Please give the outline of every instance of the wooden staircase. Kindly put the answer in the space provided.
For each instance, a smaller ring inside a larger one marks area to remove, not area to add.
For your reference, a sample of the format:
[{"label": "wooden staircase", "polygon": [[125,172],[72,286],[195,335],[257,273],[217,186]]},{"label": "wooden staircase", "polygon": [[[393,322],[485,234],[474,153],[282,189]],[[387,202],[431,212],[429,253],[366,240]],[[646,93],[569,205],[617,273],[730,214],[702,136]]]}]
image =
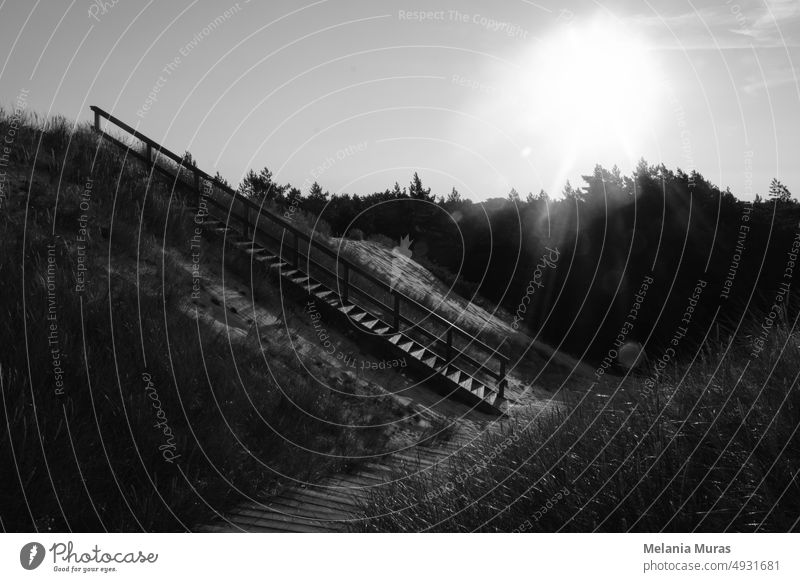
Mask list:
[{"label": "wooden staircase", "polygon": [[[197,194],[187,203],[188,209],[204,219],[199,222],[205,236],[222,239],[226,252],[239,256],[249,268],[254,282],[264,275],[275,277],[281,284],[296,290],[295,297],[309,300],[330,318],[351,327],[374,351],[409,360],[408,368],[434,389],[484,412],[501,415],[505,413],[508,403],[505,397],[507,357],[477,338],[381,280],[360,265],[354,263],[280,217],[265,210],[194,166],[186,166],[183,159],[99,108],[91,106],[96,118],[94,128],[106,140],[125,150],[127,156],[145,164],[152,175],[158,173]],[[101,116],[143,143],[142,152],[109,135],[100,128]],[[392,298],[389,306],[377,294]],[[358,276],[361,285],[353,281]],[[430,322],[426,327],[420,321]]]},{"label": "wooden staircase", "polygon": [[342,298],[340,293],[310,276],[299,266],[294,266],[258,243],[245,239],[242,233],[218,219],[207,220],[204,229],[215,236],[222,235],[228,248],[249,255],[254,263],[267,274],[280,277],[284,283],[299,290],[298,297],[313,298],[328,314],[348,322],[366,339],[380,339],[388,343],[389,351],[395,355],[412,359],[418,374],[426,376],[443,384],[449,395],[469,404],[484,412],[501,414],[506,404],[505,398],[500,396],[498,391],[457,366],[452,360],[448,361],[429,345],[425,345],[402,331],[397,330],[389,323],[356,303]]}]

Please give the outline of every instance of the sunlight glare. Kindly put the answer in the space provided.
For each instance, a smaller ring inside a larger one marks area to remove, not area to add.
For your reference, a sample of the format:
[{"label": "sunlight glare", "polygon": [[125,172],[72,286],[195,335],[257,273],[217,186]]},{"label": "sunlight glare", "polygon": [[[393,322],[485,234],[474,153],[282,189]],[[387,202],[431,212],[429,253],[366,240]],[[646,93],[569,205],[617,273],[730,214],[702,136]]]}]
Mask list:
[{"label": "sunlight glare", "polygon": [[540,135],[544,133],[564,154],[588,147],[615,146],[633,154],[649,130],[655,110],[659,84],[655,65],[645,42],[620,26],[602,19],[597,19],[588,25],[571,25],[547,38],[533,48],[523,60],[522,73],[517,91],[518,119],[522,119],[524,126]]}]

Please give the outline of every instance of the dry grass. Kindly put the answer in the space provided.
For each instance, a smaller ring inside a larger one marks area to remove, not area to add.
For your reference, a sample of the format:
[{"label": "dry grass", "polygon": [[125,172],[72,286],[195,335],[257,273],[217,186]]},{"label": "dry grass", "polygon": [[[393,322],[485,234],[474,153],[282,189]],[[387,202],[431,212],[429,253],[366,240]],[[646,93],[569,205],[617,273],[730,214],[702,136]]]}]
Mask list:
[{"label": "dry grass", "polygon": [[797,374],[800,369],[800,347],[788,321],[772,331],[767,349],[746,367],[760,320],[750,335],[742,333],[727,353],[724,346],[708,346],[691,366],[673,372],[648,393],[642,378],[632,380],[632,388],[619,391],[611,399],[596,398],[590,393],[549,417],[520,419],[506,434],[486,437],[480,444],[458,456],[451,470],[425,477],[402,479],[377,491],[363,511],[369,516],[379,516],[365,522],[367,531],[709,531],[798,531],[800,527],[800,459],[796,453],[800,448],[800,391]]},{"label": "dry grass", "polygon": [[[311,480],[348,467],[351,458],[381,451],[385,437],[380,430],[351,428],[351,422],[361,414],[379,418],[386,412],[378,399],[350,398],[326,389],[307,377],[287,346],[234,344],[202,322],[188,318],[178,307],[191,288],[191,280],[163,256],[165,245],[187,252],[191,225],[181,201],[183,193],[153,181],[135,164],[126,163],[114,148],[101,146],[87,126],[75,128],[61,118],[44,123],[32,116],[22,116],[12,149],[0,233],[5,243],[0,259],[0,307],[5,323],[0,330],[0,413],[7,429],[0,438],[0,520],[6,531],[172,531],[196,527],[249,497],[286,483]],[[86,214],[86,291],[75,292],[79,261],[79,219]],[[139,267],[141,286],[115,271]],[[80,206],[88,179],[92,184],[89,206]],[[0,111],[0,132],[6,133],[12,120]]]}]

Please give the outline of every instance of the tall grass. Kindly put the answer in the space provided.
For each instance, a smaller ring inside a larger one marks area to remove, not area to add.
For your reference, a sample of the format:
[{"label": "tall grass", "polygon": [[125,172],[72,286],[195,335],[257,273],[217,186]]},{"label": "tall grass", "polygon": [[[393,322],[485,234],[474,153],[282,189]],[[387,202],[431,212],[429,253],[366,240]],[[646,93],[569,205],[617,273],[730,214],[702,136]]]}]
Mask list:
[{"label": "tall grass", "polygon": [[[232,344],[210,327],[185,315],[179,305],[191,290],[191,278],[164,258],[164,244],[186,251],[191,224],[178,191],[149,180],[147,174],[98,141],[86,125],[75,129],[63,119],[45,122],[25,115],[16,132],[0,229],[4,247],[0,253],[0,314],[0,418],[6,427],[0,439],[0,525],[6,531],[168,531],[189,529],[210,521],[243,500],[292,482],[313,480],[330,471],[347,468],[350,458],[380,451],[386,436],[378,429],[350,427],[357,417],[387,418],[387,405],[382,399],[358,397],[348,382],[334,393],[307,376],[287,346]],[[79,217],[86,216],[86,290],[77,293]],[[125,271],[146,263],[156,267],[154,275],[140,274],[141,287]],[[89,206],[81,206],[89,179],[92,184]],[[0,112],[0,132],[9,128],[9,116]]]},{"label": "tall grass", "polygon": [[364,508],[366,531],[709,531],[800,531],[800,438],[797,431],[800,424],[800,347],[788,321],[773,329],[767,348],[756,358],[751,357],[752,343],[761,322],[754,319],[752,330],[741,333],[730,346],[706,346],[692,364],[673,371],[650,390],[644,378],[633,379],[631,388],[618,391],[609,400],[588,394],[543,417],[522,417],[503,433],[490,435],[457,457],[449,470],[410,479],[401,479],[376,490]]}]

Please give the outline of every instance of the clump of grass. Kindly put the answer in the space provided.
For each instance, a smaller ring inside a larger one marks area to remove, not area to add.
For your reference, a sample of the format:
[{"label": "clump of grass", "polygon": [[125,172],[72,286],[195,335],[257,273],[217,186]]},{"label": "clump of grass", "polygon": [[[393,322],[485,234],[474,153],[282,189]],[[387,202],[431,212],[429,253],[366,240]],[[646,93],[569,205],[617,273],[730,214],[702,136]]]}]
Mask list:
[{"label": "clump of grass", "polygon": [[395,481],[375,491],[364,509],[363,529],[370,531],[750,531],[798,531],[800,527],[800,484],[796,477],[800,468],[798,426],[800,422],[800,392],[797,381],[800,359],[798,339],[787,322],[773,329],[768,345],[758,358],[751,358],[752,345],[760,320],[725,353],[725,346],[707,346],[694,364],[663,379],[650,391],[642,378],[634,381],[634,387],[606,401],[589,396],[543,418],[520,418],[502,434],[490,435],[458,456],[447,471]]},{"label": "clump of grass", "polygon": [[[287,347],[269,346],[267,355],[247,344],[233,344],[205,323],[189,318],[179,307],[189,293],[192,281],[163,254],[164,243],[188,252],[188,233],[193,227],[178,194],[168,186],[151,181],[143,170],[99,142],[86,126],[75,129],[62,119],[48,125],[28,117],[20,125],[14,151],[13,192],[0,219],[0,237],[8,243],[0,254],[0,307],[6,323],[0,331],[0,412],[7,428],[0,440],[0,522],[7,531],[169,531],[190,529],[214,519],[237,503],[286,483],[311,480],[381,448],[383,435],[350,426],[359,413],[382,415],[380,403],[363,404],[364,398],[345,403],[340,395],[308,379]],[[38,160],[18,153],[41,140],[49,145],[63,179],[54,183],[47,179],[47,168],[31,168]],[[125,270],[146,263],[160,267],[151,275],[140,274],[140,288]],[[76,291],[80,247],[88,270],[84,291]],[[85,214],[87,231],[78,245],[78,220]],[[92,182],[90,204],[81,208],[87,180]],[[24,219],[33,190],[39,206]],[[0,129],[9,121],[0,112]],[[35,176],[32,184],[20,181],[26,176]]]}]

